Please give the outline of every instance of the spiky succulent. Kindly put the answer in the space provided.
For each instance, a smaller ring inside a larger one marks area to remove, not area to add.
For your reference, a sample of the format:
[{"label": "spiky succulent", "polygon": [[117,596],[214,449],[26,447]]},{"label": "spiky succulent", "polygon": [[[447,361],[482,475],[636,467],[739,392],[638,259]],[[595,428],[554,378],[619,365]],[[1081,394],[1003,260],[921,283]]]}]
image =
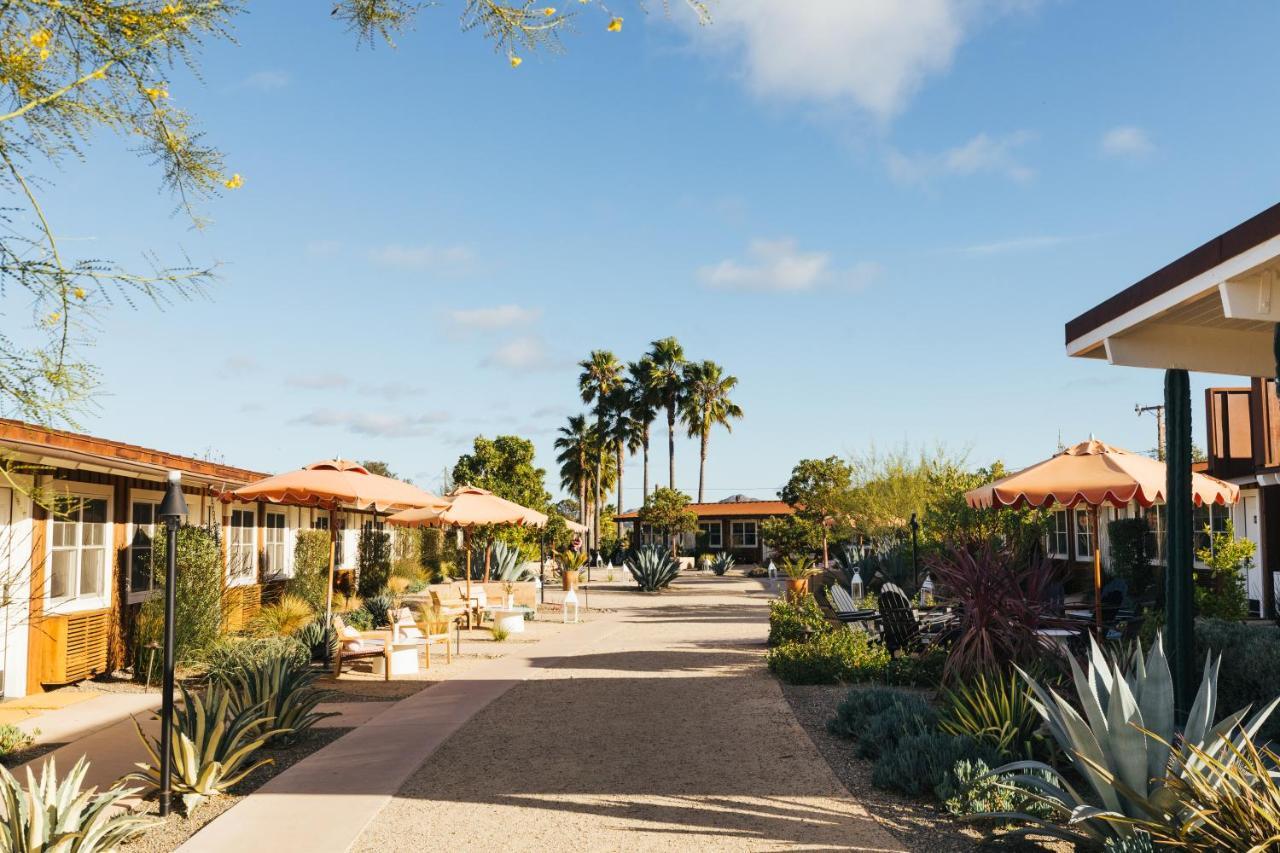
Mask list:
[{"label": "spiky succulent", "polygon": [[716,555],[711,562],[711,570],[717,576],[724,576],[727,572],[736,563],[733,555],[726,552],[723,552]]},{"label": "spiky succulent", "polygon": [[664,547],[654,545],[640,548],[634,556],[626,561],[627,568],[642,591],[652,592],[667,588],[680,572],[679,564]]},{"label": "spiky succulent", "polygon": [[95,788],[81,789],[90,763],[83,756],[64,779],[58,781],[55,760],[51,758],[41,767],[38,781],[28,767],[25,787],[6,769],[0,767],[0,849],[17,853],[42,853],[47,850],[62,853],[107,853],[142,833],[155,822],[149,818],[133,813],[122,807],[121,802],[142,790],[116,785],[100,793]]}]

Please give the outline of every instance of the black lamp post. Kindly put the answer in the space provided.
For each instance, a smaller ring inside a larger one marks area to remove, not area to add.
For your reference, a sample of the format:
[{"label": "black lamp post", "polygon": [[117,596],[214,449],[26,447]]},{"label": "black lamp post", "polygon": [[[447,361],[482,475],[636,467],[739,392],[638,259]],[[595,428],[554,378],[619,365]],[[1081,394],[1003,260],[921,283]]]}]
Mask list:
[{"label": "black lamp post", "polygon": [[914,585],[918,588],[920,583],[919,577],[918,554],[918,538],[919,524],[916,513],[912,513],[909,524],[911,529]]},{"label": "black lamp post", "polygon": [[180,471],[170,471],[165,495],[158,511],[159,518],[164,522],[166,530],[166,562],[165,607],[163,646],[163,672],[160,757],[160,783],[158,797],[159,815],[168,817],[171,809],[172,735],[175,640],[175,598],[177,533],[180,521],[187,514],[187,506],[182,492]]}]

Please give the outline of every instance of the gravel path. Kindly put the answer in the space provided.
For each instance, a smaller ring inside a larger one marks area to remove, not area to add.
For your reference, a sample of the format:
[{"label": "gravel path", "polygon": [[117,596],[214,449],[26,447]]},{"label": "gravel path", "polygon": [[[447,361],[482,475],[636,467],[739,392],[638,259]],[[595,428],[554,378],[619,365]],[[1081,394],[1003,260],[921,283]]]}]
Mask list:
[{"label": "gravel path", "polygon": [[654,596],[628,591],[592,590],[592,605],[613,608],[620,627],[594,649],[537,664],[544,668],[478,713],[432,755],[365,831],[353,850],[380,851],[411,845],[445,849],[499,849],[686,850],[691,847],[736,850],[848,849],[897,851],[905,849],[852,799],[800,726],[777,685],[761,665],[769,596],[755,580],[707,577],[682,579],[670,592]]}]

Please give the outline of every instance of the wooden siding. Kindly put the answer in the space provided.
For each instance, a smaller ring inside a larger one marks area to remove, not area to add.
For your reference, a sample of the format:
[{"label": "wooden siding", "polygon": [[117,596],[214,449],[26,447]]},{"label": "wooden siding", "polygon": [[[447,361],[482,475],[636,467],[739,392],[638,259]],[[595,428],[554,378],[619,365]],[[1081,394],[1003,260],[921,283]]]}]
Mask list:
[{"label": "wooden siding", "polygon": [[1225,480],[1252,474],[1255,466],[1252,420],[1252,388],[1208,388],[1206,392],[1208,473]]}]

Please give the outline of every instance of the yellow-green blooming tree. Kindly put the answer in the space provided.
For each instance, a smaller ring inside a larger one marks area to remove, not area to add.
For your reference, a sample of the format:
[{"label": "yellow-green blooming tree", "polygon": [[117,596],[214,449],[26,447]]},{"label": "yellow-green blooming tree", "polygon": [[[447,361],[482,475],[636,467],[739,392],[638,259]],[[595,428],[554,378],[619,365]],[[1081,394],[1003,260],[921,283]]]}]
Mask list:
[{"label": "yellow-green blooming tree", "polygon": [[[154,165],[164,188],[176,199],[178,213],[202,227],[199,205],[222,192],[239,189],[245,181],[200,130],[196,118],[178,106],[166,82],[177,65],[193,67],[201,44],[232,39],[231,26],[248,5],[244,0],[3,0],[0,4],[0,185],[7,199],[0,208],[0,295],[6,310],[31,310],[30,324],[5,316],[0,337],[0,413],[43,423],[69,422],[95,389],[97,372],[86,356],[100,312],[119,302],[163,301],[190,296],[208,286],[216,265],[162,262],[157,254],[148,256],[142,269],[130,269],[111,259],[84,260],[71,255],[59,241],[60,229],[41,201],[53,167],[67,158],[87,158],[88,148],[108,131],[127,141]],[[460,9],[462,29],[480,32],[515,69],[526,52],[560,48],[560,37],[583,15],[596,14],[601,31],[620,33],[624,19],[600,0],[564,0],[569,9],[556,8],[553,0],[453,0]],[[428,4],[411,0],[337,0],[330,13],[364,43],[391,42]],[[701,0],[684,0],[705,23],[709,13]]]}]

